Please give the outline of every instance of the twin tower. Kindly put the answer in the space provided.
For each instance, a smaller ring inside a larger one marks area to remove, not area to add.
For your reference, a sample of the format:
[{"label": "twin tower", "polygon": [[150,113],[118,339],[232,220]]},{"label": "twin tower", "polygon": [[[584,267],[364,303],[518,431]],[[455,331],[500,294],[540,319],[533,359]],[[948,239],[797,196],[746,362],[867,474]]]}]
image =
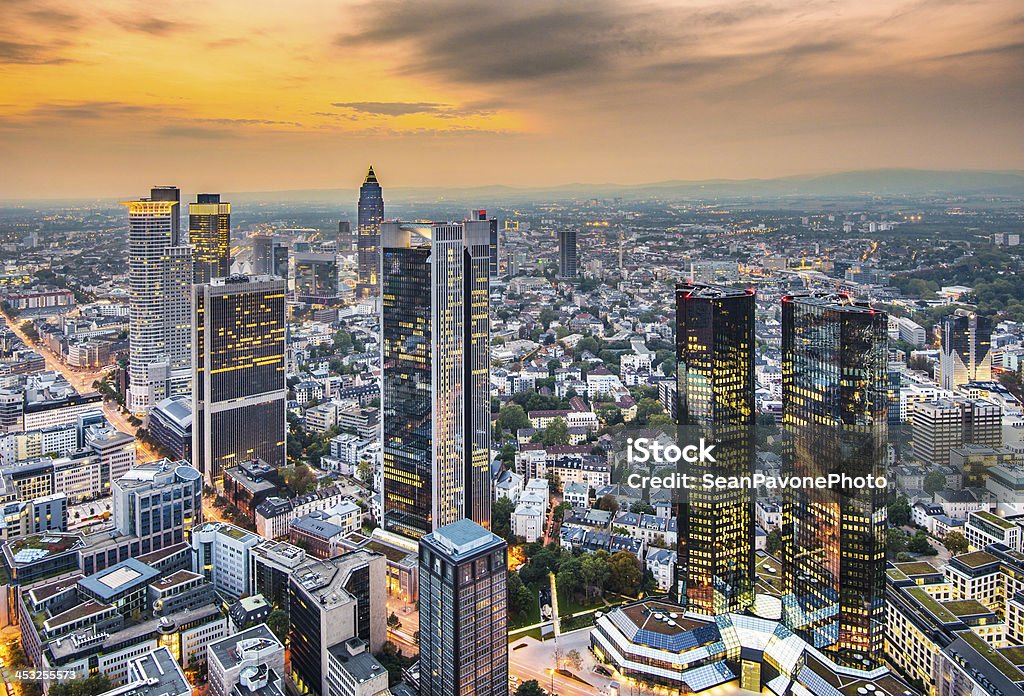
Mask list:
[{"label": "twin tower", "polygon": [[[751,608],[755,596],[754,493],[753,488],[701,488],[703,476],[750,477],[754,471],[757,420],[754,405],[755,291],[700,284],[677,286],[678,433],[682,444],[703,437],[715,444],[715,462],[688,464],[680,471],[699,481],[695,486],[679,491],[675,507],[679,522],[676,600],[692,611],[712,616]],[[784,451],[781,477],[885,477],[887,456],[887,316],[842,294],[801,294],[782,297],[782,372]],[[816,647],[830,649],[851,663],[880,662],[883,648],[886,521],[885,489],[802,486],[779,489],[783,502],[783,622]]]}]

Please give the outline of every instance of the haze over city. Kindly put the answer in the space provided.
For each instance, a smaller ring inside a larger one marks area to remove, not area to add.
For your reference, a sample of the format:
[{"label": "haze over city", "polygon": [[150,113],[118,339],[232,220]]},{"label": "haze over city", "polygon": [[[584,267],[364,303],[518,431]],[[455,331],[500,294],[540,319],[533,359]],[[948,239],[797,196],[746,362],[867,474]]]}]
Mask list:
[{"label": "haze over city", "polygon": [[173,181],[190,191],[211,188],[244,191],[339,187],[346,172],[371,161],[387,173],[390,186],[557,185],[577,182],[634,184],[670,180],[741,179],[887,167],[1002,170],[1023,168],[1024,20],[1019,3],[1007,0],[964,3],[926,0],[879,3],[778,2],[575,2],[557,5],[536,1],[481,5],[468,0],[286,3],[183,2],[168,6],[108,0],[91,3],[7,1],[0,36],[0,197],[124,196],[142,181]]}]

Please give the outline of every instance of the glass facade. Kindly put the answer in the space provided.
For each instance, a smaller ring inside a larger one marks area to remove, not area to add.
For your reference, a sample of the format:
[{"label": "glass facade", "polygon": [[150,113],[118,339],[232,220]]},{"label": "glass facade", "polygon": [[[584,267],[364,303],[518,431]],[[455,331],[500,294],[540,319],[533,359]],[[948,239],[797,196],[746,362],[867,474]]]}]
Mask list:
[{"label": "glass facade", "polygon": [[384,204],[382,190],[371,165],[360,189],[357,224],[357,260],[358,264],[357,297],[377,296],[380,291],[378,273],[379,273],[381,240],[381,224],[384,219]]},{"label": "glass facade", "polygon": [[559,248],[559,276],[563,278],[575,278],[578,274],[577,237],[577,231],[573,228],[565,228],[559,230],[558,234]]},{"label": "glass facade", "polygon": [[958,310],[953,314],[942,318],[941,325],[940,377],[942,389],[954,390],[971,381],[988,381],[992,379],[992,364],[991,345],[992,321],[990,317],[982,316],[966,310]]},{"label": "glass facade", "polygon": [[273,466],[283,466],[285,458],[286,396],[285,370],[285,281],[268,277],[232,276],[212,283],[194,286],[195,336],[195,390],[193,408],[193,450],[196,461],[209,481],[218,481],[223,469],[243,461],[258,458]]},{"label": "glass facade", "polygon": [[[843,473],[850,477],[885,477],[887,458],[887,315],[864,305],[854,303],[845,295],[799,295],[784,297],[782,354],[784,423],[790,438],[783,459],[783,476],[817,477]],[[885,490],[872,487],[805,487],[783,489],[783,537],[784,619],[789,626],[816,647],[828,647],[856,664],[880,662],[883,650],[886,522]]]},{"label": "glass facade", "polygon": [[322,303],[331,303],[338,297],[338,284],[339,278],[337,260],[334,254],[316,253],[296,253],[294,259],[294,279],[295,297],[299,302]]},{"label": "glass facade", "polygon": [[189,205],[189,242],[193,247],[194,283],[208,283],[212,278],[228,276],[230,272],[230,203],[220,201],[220,194],[197,194],[197,202]]},{"label": "glass facade", "polygon": [[[705,475],[732,477],[750,476],[753,472],[754,398],[754,321],[755,299],[753,291],[701,284],[689,284],[676,287],[678,386],[678,437],[680,446],[697,444],[701,438],[714,445],[714,462],[680,463],[680,473],[699,483]],[[753,603],[754,563],[754,504],[752,488],[704,488],[698,483],[679,489],[676,512],[679,526],[676,600],[692,611],[707,615],[741,611]]]}]

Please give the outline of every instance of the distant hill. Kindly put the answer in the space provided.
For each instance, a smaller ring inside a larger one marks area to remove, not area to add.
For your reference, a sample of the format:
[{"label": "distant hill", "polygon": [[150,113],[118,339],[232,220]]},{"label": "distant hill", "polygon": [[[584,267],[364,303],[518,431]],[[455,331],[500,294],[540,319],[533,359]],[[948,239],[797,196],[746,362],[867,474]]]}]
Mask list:
[{"label": "distant hill", "polygon": [[[544,199],[597,198],[620,197],[629,199],[650,198],[734,198],[848,196],[882,195],[897,196],[939,194],[981,194],[1024,197],[1024,171],[943,171],[900,169],[884,169],[767,179],[683,181],[677,180],[635,185],[601,184],[569,184],[551,187],[516,187],[500,185],[469,187],[385,187],[386,197],[393,202],[474,202],[483,203]],[[233,201],[329,201],[346,200],[355,196],[353,188],[227,193],[227,199]]]}]

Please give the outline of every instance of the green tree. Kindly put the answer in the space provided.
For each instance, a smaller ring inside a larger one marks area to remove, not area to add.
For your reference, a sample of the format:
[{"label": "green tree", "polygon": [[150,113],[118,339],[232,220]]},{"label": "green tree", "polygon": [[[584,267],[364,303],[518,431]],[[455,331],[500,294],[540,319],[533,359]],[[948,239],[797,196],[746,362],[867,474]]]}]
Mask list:
[{"label": "green tree", "polygon": [[281,470],[282,476],[286,486],[293,496],[303,495],[310,492],[316,488],[316,475],[308,465],[302,463],[293,467],[289,467]]},{"label": "green tree", "polygon": [[907,549],[908,535],[900,529],[890,529],[887,531],[886,548],[887,554],[890,558],[894,558]]},{"label": "green tree", "polygon": [[964,534],[958,531],[949,531],[943,539],[943,544],[948,551],[954,555],[966,553],[969,549],[969,545]]},{"label": "green tree", "polygon": [[604,551],[600,551],[582,557],[580,565],[581,578],[587,597],[599,596],[604,589],[610,573],[608,561],[608,553]]},{"label": "green tree", "polygon": [[888,508],[888,518],[890,523],[895,526],[902,526],[910,523],[911,515],[911,511],[908,499],[905,495],[899,494],[896,499]]},{"label": "green tree", "polygon": [[932,496],[937,492],[943,490],[946,486],[946,477],[941,471],[930,471],[925,477],[923,485],[925,492]]},{"label": "green tree", "polygon": [[542,441],[544,445],[565,445],[569,444],[569,438],[568,427],[564,419],[560,418],[554,418],[547,426],[544,431]]},{"label": "green tree", "polygon": [[618,500],[611,494],[606,494],[598,499],[595,504],[595,508],[600,510],[612,512],[613,514],[617,512],[619,508]]},{"label": "green tree", "polygon": [[500,409],[497,421],[498,426],[515,434],[521,429],[526,429],[531,427],[531,422],[527,414],[521,405],[514,403],[508,403]]},{"label": "green tree", "polygon": [[290,627],[290,623],[288,613],[281,609],[274,609],[267,617],[266,622],[267,626],[282,644],[286,644],[287,639]]},{"label": "green tree", "polygon": [[509,571],[507,586],[509,612],[515,616],[520,616],[526,613],[530,608],[533,601],[533,593],[522,581],[517,573]]},{"label": "green tree", "polygon": [[643,567],[637,556],[630,552],[624,550],[615,553],[609,558],[608,563],[609,574],[607,584],[607,589],[612,592],[623,595],[634,596],[638,593],[640,585],[643,579]]},{"label": "green tree", "polygon": [[515,696],[543,696],[547,693],[540,685],[537,680],[528,680],[519,685],[515,693]]},{"label": "green tree", "polygon": [[562,591],[572,595],[577,595],[582,587],[582,579],[581,558],[570,556],[563,561],[559,567],[556,577],[556,584]]},{"label": "green tree", "polygon": [[508,541],[512,538],[511,517],[514,510],[514,504],[508,497],[503,495],[493,504],[491,512],[492,516],[491,525],[491,529],[494,534]]},{"label": "green tree", "polygon": [[57,696],[97,696],[110,690],[112,686],[109,676],[101,672],[82,679],[76,679],[59,682],[52,682],[48,693]]},{"label": "green tree", "polygon": [[913,553],[918,554],[931,556],[932,555],[937,555],[938,551],[930,544],[927,535],[922,531],[918,531],[907,543],[907,550]]}]

